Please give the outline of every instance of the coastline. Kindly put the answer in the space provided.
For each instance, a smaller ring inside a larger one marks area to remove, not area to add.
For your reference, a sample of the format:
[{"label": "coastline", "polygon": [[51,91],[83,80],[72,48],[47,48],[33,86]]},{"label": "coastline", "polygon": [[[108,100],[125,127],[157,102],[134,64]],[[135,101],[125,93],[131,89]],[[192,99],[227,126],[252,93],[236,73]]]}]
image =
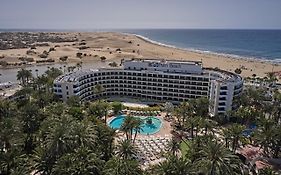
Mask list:
[{"label": "coastline", "polygon": [[[39,64],[33,63],[27,66],[7,67],[8,68],[0,67],[0,72],[5,80],[7,80],[6,76],[15,77],[15,75],[10,75],[13,69],[18,69],[24,67],[39,67],[39,69],[45,70],[47,66],[53,67],[57,67],[61,64],[63,64],[60,60],[61,57],[67,56],[68,58],[64,64],[73,64],[79,62],[83,62],[83,68],[95,68],[100,66],[107,67],[111,67],[108,65],[101,61],[101,57],[106,57],[106,63],[113,62],[120,63],[123,58],[142,58],[169,59],[174,60],[176,59],[190,61],[202,61],[203,67],[216,68],[228,71],[233,72],[238,68],[242,70],[241,76],[246,77],[252,77],[254,74],[257,77],[264,77],[269,72],[277,72],[276,75],[281,76],[281,64],[259,59],[246,58],[237,56],[233,56],[225,54],[218,54],[208,51],[204,51],[182,48],[169,45],[152,40],[144,36],[130,33],[112,32],[89,32],[63,33],[67,36],[77,36],[78,42],[62,43],[49,43],[50,45],[35,48],[36,54],[32,55],[27,55],[26,53],[29,48],[22,49],[0,50],[0,56],[4,55],[5,57],[1,59],[9,62],[20,62],[19,57],[32,57],[36,60],[45,60],[41,58],[40,59],[39,54],[57,45],[61,47],[56,47],[55,51],[49,52],[48,58],[52,58],[56,61],[50,64],[40,63]],[[81,42],[85,42],[86,49],[80,50]],[[77,57],[78,51],[84,55],[80,57]]]},{"label": "coastline", "polygon": [[[224,53],[220,53],[206,50],[195,49],[191,48],[183,48],[172,45],[162,43],[151,39],[142,35],[136,34],[131,34],[146,42],[160,46],[169,48],[176,49],[183,51],[192,52],[202,54],[206,54],[214,56],[225,57],[233,59],[240,59],[246,61],[259,62],[263,63],[276,64],[281,65],[281,58],[279,59],[271,60],[264,58],[250,57],[238,55]],[[123,33],[126,34],[128,33]]]}]

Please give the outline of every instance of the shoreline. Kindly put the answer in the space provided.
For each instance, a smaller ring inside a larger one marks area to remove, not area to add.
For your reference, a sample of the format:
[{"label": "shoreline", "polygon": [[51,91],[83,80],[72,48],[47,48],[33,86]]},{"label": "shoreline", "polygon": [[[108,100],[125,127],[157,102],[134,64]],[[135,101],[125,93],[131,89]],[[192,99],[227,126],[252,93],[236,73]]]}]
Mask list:
[{"label": "shoreline", "polygon": [[[49,65],[51,67],[57,67],[60,65],[70,65],[79,62],[83,62],[83,69],[100,66],[101,65],[105,67],[111,67],[107,64],[101,63],[101,57],[105,57],[107,63],[112,62],[120,63],[123,58],[144,58],[165,59],[176,60],[174,59],[189,61],[202,61],[204,67],[218,68],[226,71],[233,72],[237,69],[241,69],[242,71],[240,75],[243,77],[251,77],[254,75],[258,77],[265,77],[270,72],[275,72],[279,79],[281,74],[281,64],[275,63],[266,60],[246,58],[236,56],[232,56],[224,54],[217,54],[210,52],[182,48],[154,41],[144,36],[135,34],[118,32],[86,32],[84,33],[66,33],[65,36],[72,36],[77,35],[78,42],[68,43],[59,43],[60,47],[57,47],[55,51],[49,52],[48,58],[54,59],[55,63],[35,63],[31,65],[7,67],[0,67],[0,71],[6,80],[6,75],[11,77],[12,70],[26,67],[27,69],[30,68],[38,67],[38,69],[43,69]],[[27,49],[13,49],[11,50],[0,51],[0,55],[5,55],[4,61],[11,62],[21,62],[15,57],[30,57],[26,53]],[[41,53],[45,50],[49,50],[50,47],[54,47],[58,43],[53,43],[46,47],[36,47],[36,55],[30,55],[36,60],[43,60],[37,55]],[[62,56],[67,56],[68,60],[64,63],[59,60]],[[82,50],[80,43],[84,42],[87,48]],[[82,53],[81,57],[77,57],[77,53]]]},{"label": "shoreline", "polygon": [[133,35],[142,40],[151,44],[157,45],[158,46],[170,48],[193,53],[202,54],[213,56],[223,57],[231,59],[248,61],[253,62],[267,63],[272,64],[276,64],[281,66],[281,59],[271,60],[264,58],[251,57],[243,56],[232,54],[222,53],[205,50],[196,49],[190,48],[185,48],[179,47],[172,45],[162,43],[151,39],[142,35],[137,34],[123,33],[124,34],[129,35]]}]

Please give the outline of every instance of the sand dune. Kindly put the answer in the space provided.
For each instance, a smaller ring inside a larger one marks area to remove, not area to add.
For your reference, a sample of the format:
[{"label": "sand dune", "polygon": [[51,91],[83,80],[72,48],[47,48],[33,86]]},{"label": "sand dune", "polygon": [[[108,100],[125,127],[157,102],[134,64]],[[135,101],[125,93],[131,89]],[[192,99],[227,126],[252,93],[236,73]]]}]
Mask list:
[{"label": "sand dune", "polygon": [[[76,35],[80,42],[60,43],[50,43],[49,47],[37,47],[35,50],[38,54],[43,52],[44,50],[48,51],[50,47],[60,46],[55,48],[56,50],[49,53],[48,58],[51,58],[58,62],[60,57],[65,56],[69,56],[68,62],[92,62],[93,64],[98,61],[101,56],[105,56],[108,61],[114,61],[118,63],[124,58],[144,58],[142,57],[155,58],[178,59],[187,60],[202,61],[204,67],[218,67],[218,68],[233,72],[237,68],[242,68],[242,76],[251,76],[254,74],[261,77],[265,76],[267,72],[276,71],[281,71],[281,66],[272,64],[273,63],[252,60],[233,58],[227,56],[202,53],[167,47],[155,44],[134,35],[125,34],[109,32],[104,32],[100,33],[69,33],[69,35]],[[20,62],[17,58],[21,56],[33,57],[36,60],[43,60],[37,54],[33,55],[26,55],[26,51],[30,49],[12,49],[10,50],[0,50],[0,55],[6,56],[0,60],[11,62]],[[80,60],[76,55],[80,51],[84,56]],[[79,47],[84,46],[80,44],[84,42],[87,49],[79,50]]]}]

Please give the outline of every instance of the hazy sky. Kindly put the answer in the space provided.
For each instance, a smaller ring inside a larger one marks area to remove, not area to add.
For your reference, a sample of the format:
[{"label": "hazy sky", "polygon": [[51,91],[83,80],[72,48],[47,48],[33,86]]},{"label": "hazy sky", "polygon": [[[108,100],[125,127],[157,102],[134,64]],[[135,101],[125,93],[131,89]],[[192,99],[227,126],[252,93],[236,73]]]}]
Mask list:
[{"label": "hazy sky", "polygon": [[115,28],[230,28],[281,29],[281,0],[0,0],[0,28],[53,29],[92,29]]}]

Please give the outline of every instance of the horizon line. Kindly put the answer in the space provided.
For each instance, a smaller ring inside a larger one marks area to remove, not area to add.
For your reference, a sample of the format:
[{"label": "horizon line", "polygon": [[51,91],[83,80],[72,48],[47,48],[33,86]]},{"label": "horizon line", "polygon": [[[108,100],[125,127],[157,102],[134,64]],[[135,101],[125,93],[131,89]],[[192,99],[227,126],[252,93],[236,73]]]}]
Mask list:
[{"label": "horizon line", "polygon": [[88,28],[90,29],[82,28],[73,28],[69,29],[57,28],[0,28],[0,31],[8,31],[8,30],[17,32],[17,31],[19,32],[24,31],[22,32],[29,31],[61,31],[80,32],[98,32],[104,30],[112,31],[117,30],[117,31],[120,30],[272,30],[272,31],[276,30],[281,30],[281,28],[258,28]]}]

